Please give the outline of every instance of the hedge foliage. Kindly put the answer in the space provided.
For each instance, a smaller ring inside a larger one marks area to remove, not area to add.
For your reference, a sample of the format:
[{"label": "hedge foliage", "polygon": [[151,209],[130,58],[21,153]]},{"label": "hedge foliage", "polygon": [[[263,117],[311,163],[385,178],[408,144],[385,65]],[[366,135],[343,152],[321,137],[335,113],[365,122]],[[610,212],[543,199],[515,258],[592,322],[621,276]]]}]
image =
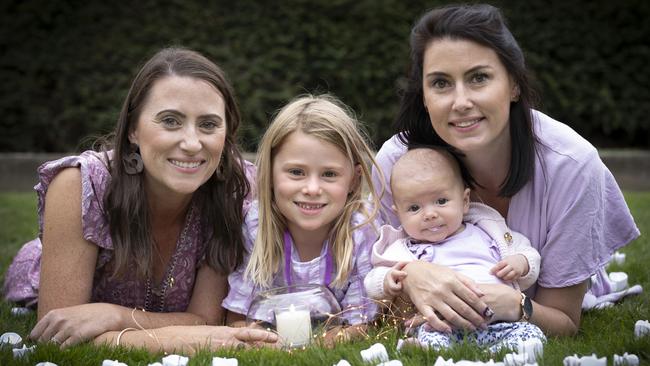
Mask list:
[{"label": "hedge foliage", "polygon": [[[352,107],[366,124],[375,143],[379,144],[393,133],[392,124],[398,102],[397,90],[408,66],[408,35],[413,22],[424,11],[441,3],[433,1],[373,0],[296,0],[277,2],[253,1],[156,1],[152,0],[100,2],[33,0],[11,0],[0,3],[0,151],[69,151],[81,148],[79,143],[86,136],[106,133],[111,130],[130,81],[141,64],[159,48],[170,45],[181,45],[201,51],[225,69],[235,87],[244,117],[242,139],[248,149],[253,149],[273,113],[295,95],[306,92],[331,92]],[[650,147],[650,115],[649,74],[650,3],[645,0],[616,1],[492,1],[502,8],[536,78],[543,103],[541,109],[572,126],[600,146],[627,146]]]}]

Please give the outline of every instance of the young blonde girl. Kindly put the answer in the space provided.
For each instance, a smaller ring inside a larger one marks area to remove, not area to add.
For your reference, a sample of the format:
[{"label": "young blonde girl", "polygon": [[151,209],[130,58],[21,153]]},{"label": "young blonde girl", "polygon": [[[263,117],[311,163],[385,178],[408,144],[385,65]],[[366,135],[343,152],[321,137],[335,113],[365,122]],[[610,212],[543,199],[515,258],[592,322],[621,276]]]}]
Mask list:
[{"label": "young blonde girl", "polygon": [[341,316],[349,325],[361,324],[373,319],[377,308],[366,296],[362,279],[372,268],[370,261],[370,249],[377,236],[376,226],[372,224],[379,202],[370,205],[361,197],[364,183],[374,190],[366,160],[375,165],[372,153],[347,107],[329,95],[314,96],[308,95],[293,100],[280,111],[270,125],[259,146],[257,162],[258,172],[257,178],[258,198],[245,218],[244,233],[248,253],[244,266],[229,276],[230,291],[222,306],[230,311],[228,318],[230,324],[240,323],[245,317],[251,302],[258,291],[279,286],[306,284],[323,284],[331,289],[343,309]]}]

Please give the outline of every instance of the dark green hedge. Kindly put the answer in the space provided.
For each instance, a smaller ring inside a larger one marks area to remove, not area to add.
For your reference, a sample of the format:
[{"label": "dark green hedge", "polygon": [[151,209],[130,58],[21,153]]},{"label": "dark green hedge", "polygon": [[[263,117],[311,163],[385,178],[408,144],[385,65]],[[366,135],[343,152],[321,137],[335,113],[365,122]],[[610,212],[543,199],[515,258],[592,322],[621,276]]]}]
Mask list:
[{"label": "dark green hedge", "polygon": [[[68,151],[81,148],[80,141],[90,141],[86,136],[101,134],[111,130],[130,80],[143,61],[162,46],[181,45],[201,51],[224,68],[234,84],[245,119],[242,140],[252,150],[274,111],[295,95],[306,92],[331,92],[354,108],[378,145],[390,135],[398,100],[397,89],[408,65],[408,36],[411,25],[421,13],[440,2],[389,0],[365,1],[326,0],[273,2],[255,1],[121,1],[105,2],[27,0],[2,2],[0,6],[0,151]],[[541,109],[571,125],[600,146],[629,146],[650,147],[650,117],[649,72],[650,5],[644,0],[577,2],[506,1],[493,3],[502,7],[536,77],[543,102]]]}]

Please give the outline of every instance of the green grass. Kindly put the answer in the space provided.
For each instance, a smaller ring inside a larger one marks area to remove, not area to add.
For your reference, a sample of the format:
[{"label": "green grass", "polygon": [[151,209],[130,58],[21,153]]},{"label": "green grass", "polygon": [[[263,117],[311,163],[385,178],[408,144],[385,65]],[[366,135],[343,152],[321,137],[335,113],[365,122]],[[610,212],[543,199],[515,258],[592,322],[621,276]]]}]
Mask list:
[{"label": "green grass", "polygon": [[[650,365],[650,336],[635,340],[633,332],[635,320],[650,319],[650,240],[647,234],[650,230],[650,192],[628,192],[626,198],[637,224],[644,235],[622,250],[627,254],[626,264],[619,266],[613,265],[610,270],[628,272],[630,284],[641,284],[646,291],[640,295],[626,299],[613,308],[591,311],[584,314],[580,333],[576,337],[550,338],[544,350],[544,356],[539,365],[561,365],[564,357],[576,353],[580,355],[595,353],[600,357],[607,356],[610,366],[614,354],[633,353],[640,357],[642,365]],[[401,354],[396,354],[395,345],[399,335],[396,330],[388,326],[373,332],[366,340],[341,344],[332,350],[314,346],[289,353],[276,350],[221,350],[216,352],[202,351],[190,359],[190,365],[209,365],[212,356],[237,357],[241,365],[332,365],[345,358],[354,365],[363,365],[359,351],[379,341],[385,344],[391,359],[399,359],[406,365],[432,365],[440,354],[445,358],[482,360],[487,361],[490,356],[470,345],[463,345],[441,353],[412,348],[403,350]],[[100,365],[103,359],[117,359],[130,365],[144,365],[160,360],[163,354],[151,354],[144,351],[121,348],[97,347],[86,344],[62,351],[51,345],[39,345],[35,353],[21,360],[14,360],[10,348],[0,349],[0,365],[31,365],[47,360],[63,365]],[[4,272],[21,244],[35,236],[37,231],[36,210],[36,196],[32,193],[0,193],[0,278],[4,279]],[[10,314],[11,305],[0,300],[0,333],[14,331],[26,337],[35,323],[35,315],[16,317]],[[503,354],[498,354],[495,360],[501,361]]]}]

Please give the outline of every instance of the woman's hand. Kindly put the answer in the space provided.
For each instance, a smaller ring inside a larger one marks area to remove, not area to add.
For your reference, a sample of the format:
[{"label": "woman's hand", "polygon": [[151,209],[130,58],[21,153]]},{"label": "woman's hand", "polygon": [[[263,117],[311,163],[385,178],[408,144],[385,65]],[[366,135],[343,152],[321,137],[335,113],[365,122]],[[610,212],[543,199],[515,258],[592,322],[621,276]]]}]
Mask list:
[{"label": "woman's hand", "polygon": [[[491,315],[491,311],[484,301],[480,298],[483,294],[472,280],[455,272],[449,268],[421,261],[415,261],[407,264],[403,269],[407,274],[403,281],[403,288],[424,319],[425,318],[434,331],[451,332],[453,327],[474,330],[479,327],[485,327],[486,323]],[[441,319],[436,313],[440,314]]]},{"label": "woman's hand", "polygon": [[236,328],[225,326],[172,326],[148,330],[131,330],[124,332],[107,332],[95,339],[95,344],[105,344],[111,346],[117,345],[117,337],[121,336],[119,345],[124,346],[143,347],[153,352],[165,351],[186,354],[193,354],[199,350],[206,349],[213,351],[225,348],[239,348],[269,346],[273,347],[278,346],[278,337],[275,333],[260,329],[255,329],[250,327]]},{"label": "woman's hand", "polygon": [[72,306],[50,310],[35,326],[30,335],[31,339],[41,342],[52,342],[58,344],[63,348],[88,340],[93,339],[99,335],[111,330],[120,329],[123,323],[121,316],[121,307],[112,304],[102,303],[91,303]]},{"label": "woman's hand", "polygon": [[522,315],[520,303],[522,298],[520,292],[509,286],[504,284],[478,284],[478,286],[484,295],[480,298],[493,310],[494,314],[490,322],[499,321],[507,321],[511,322],[520,320]]},{"label": "woman's hand", "polygon": [[[538,285],[533,302],[533,313],[529,321],[538,326],[549,336],[564,336],[576,334],[579,329],[581,316],[581,306],[584,295],[587,289],[587,280],[581,283],[563,288],[545,288]],[[517,321],[521,318],[521,296],[519,291],[502,284],[480,284],[480,289],[485,294],[482,299],[496,312],[492,320]]]}]

